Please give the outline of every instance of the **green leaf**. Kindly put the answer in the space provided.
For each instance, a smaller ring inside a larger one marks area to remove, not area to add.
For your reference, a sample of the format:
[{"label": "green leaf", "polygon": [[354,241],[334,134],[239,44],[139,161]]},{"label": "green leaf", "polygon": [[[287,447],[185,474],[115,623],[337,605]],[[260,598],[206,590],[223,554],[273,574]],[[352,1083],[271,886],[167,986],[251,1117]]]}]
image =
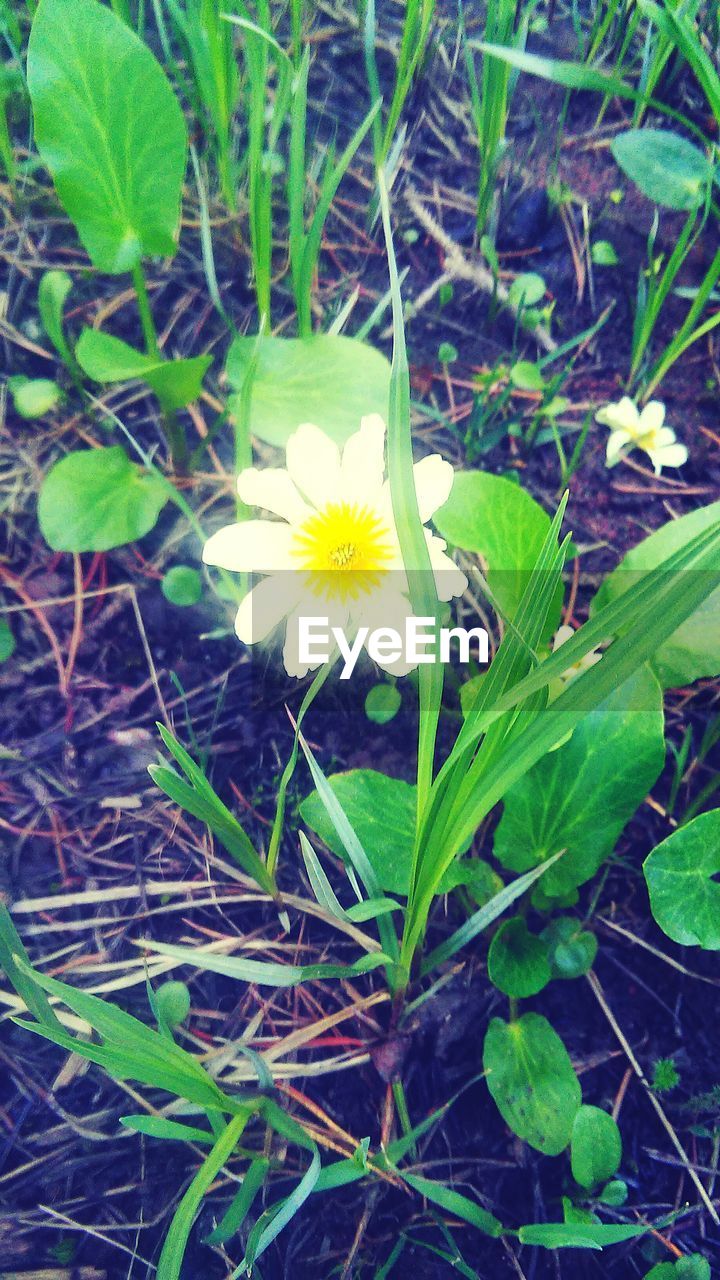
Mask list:
[{"label": "green leaf", "polygon": [[147,383],[166,412],[181,409],[198,398],[202,390],[202,381],[212,361],[212,356],[206,356],[169,360],[159,359],[139,351],[116,337],[99,330],[85,328],[76,346],[77,361],[84,372],[95,381],[102,383],[122,382],[133,379],[139,379]]},{"label": "green leaf", "polygon": [[700,206],[706,197],[708,187],[712,180],[713,168],[703,151],[683,137],[671,131],[647,127],[628,130],[615,136],[611,147],[614,158],[625,174],[638,186],[645,196],[656,204],[676,210],[689,210]]},{"label": "green leaf", "polygon": [[173,958],[182,963],[257,985],[281,988],[296,986],[304,982],[332,978],[346,978],[363,974],[388,963],[388,957],[378,952],[366,955],[356,962],[349,965],[322,963],[300,966],[258,961],[238,956],[228,956],[206,952],[200,948],[194,948],[143,940],[141,945],[151,951]]},{"label": "green leaf", "polygon": [[[413,853],[417,799],[416,786],[370,769],[357,769],[331,776],[328,781],[367,855],[381,890],[404,895],[408,894]],[[317,791],[313,791],[299,806],[300,817],[337,856],[347,860],[344,847]]]},{"label": "green leaf", "polygon": [[[387,421],[390,369],[387,358],[369,345],[349,337],[321,334],[304,339],[237,337],[231,345],[227,358],[226,373],[231,386],[240,394],[246,376],[255,362],[249,413],[250,429],[258,438],[282,447],[301,423],[312,422],[340,445],[359,428],[362,416],[377,412]],[[239,412],[239,397],[233,397],[230,402],[231,412]]]},{"label": "green leaf", "polygon": [[601,240],[593,243],[591,247],[591,260],[594,265],[606,267],[612,267],[618,265],[619,259],[616,251],[612,243],[606,240]]},{"label": "green leaf", "polygon": [[187,133],[183,115],[165,74],[148,47],[111,10],[93,0],[40,0],[34,19],[29,43],[27,72],[38,148],[54,179],[58,195],[96,268],[114,274],[132,271],[144,254],[169,256],[175,253],[187,146]]},{"label": "green leaf", "polygon": [[[720,674],[720,590],[714,590],[707,598],[658,650],[651,663],[663,687],[677,687],[703,677],[713,677]],[[592,613],[617,599],[646,575],[662,568],[669,556],[688,545],[695,536],[713,527],[720,519],[720,501],[668,522],[632,549],[604,582],[592,603]]]},{"label": "green leaf", "polygon": [[541,940],[530,932],[522,918],[516,917],[503,923],[491,942],[488,957],[488,975],[495,986],[512,998],[526,998],[538,993],[550,981],[551,975],[546,949]]},{"label": "green leaf", "polygon": [[7,662],[14,652],[16,647],[16,642],[13,633],[9,624],[5,619],[0,619],[0,663]]},{"label": "green leaf", "polygon": [[711,1272],[709,1263],[702,1255],[694,1254],[678,1259],[676,1263],[668,1262],[661,1263],[654,1267],[645,1275],[645,1280],[711,1280]]},{"label": "green leaf", "polygon": [[366,716],[371,722],[381,725],[388,723],[397,715],[402,703],[402,694],[396,685],[383,682],[372,687],[366,696],[364,707]]},{"label": "green leaf", "polygon": [[546,283],[540,274],[530,272],[519,275],[512,283],[508,291],[508,301],[515,309],[531,307],[543,300],[546,290]]},{"label": "green leaf", "polygon": [[681,827],[655,848],[644,862],[643,869],[648,888],[653,916],[660,927],[671,939],[683,946],[700,946],[709,950],[720,950],[720,808],[699,815],[685,826]]},{"label": "green leaf", "polygon": [[45,272],[41,278],[38,288],[38,306],[41,322],[53,345],[69,370],[75,373],[77,366],[64,332],[64,305],[67,297],[72,288],[72,279],[65,271],[53,269]]},{"label": "green leaf", "polygon": [[140,1114],[120,1117],[120,1123],[125,1127],[142,1134],[164,1140],[178,1140],[188,1142],[213,1143],[215,1135],[209,1130],[204,1130],[159,1116]]},{"label": "green leaf", "polygon": [[162,984],[154,994],[155,1001],[159,1017],[167,1027],[172,1028],[180,1026],[188,1017],[191,1006],[191,999],[189,989],[185,983],[173,979]]},{"label": "green leaf", "polygon": [[558,979],[573,979],[583,975],[591,969],[597,953],[598,946],[597,939],[593,933],[583,930],[580,921],[570,916],[558,916],[543,930],[541,937],[546,946],[552,977]]},{"label": "green leaf", "polygon": [[8,379],[8,385],[12,396],[14,409],[23,418],[32,420],[41,418],[52,412],[57,406],[62,396],[60,388],[55,381],[48,379],[29,379],[21,374]]},{"label": "green leaf", "polygon": [[509,1025],[497,1017],[492,1020],[486,1034],[483,1059],[489,1090],[505,1121],[518,1136],[544,1154],[557,1155],[569,1144],[575,1117],[581,1102],[580,1086],[563,1042],[546,1019],[539,1014],[527,1013]]},{"label": "green leaf", "polygon": [[467,1222],[489,1236],[497,1238],[503,1234],[503,1225],[497,1218],[468,1197],[447,1186],[416,1175],[403,1172],[402,1176],[409,1185],[432,1203],[436,1205],[446,1212]]},{"label": "green leaf", "polygon": [[622,1158],[622,1144],[619,1129],[613,1117],[606,1112],[594,1106],[582,1105],[577,1112],[573,1125],[571,1141],[571,1166],[574,1179],[581,1186],[588,1190],[616,1174]]},{"label": "green leaf", "polygon": [[510,379],[513,385],[521,390],[536,392],[542,392],[546,386],[540,367],[535,363],[525,360],[514,363],[510,371]]},{"label": "green leaf", "polygon": [[154,526],[162,509],[168,500],[167,488],[158,477],[131,462],[121,445],[71,453],[54,465],[43,482],[38,503],[38,518],[43,536],[52,550],[75,552],[104,551],[133,542],[148,533]]},{"label": "green leaf", "polygon": [[161,589],[164,596],[170,603],[180,607],[187,607],[197,604],[202,594],[202,579],[200,573],[191,566],[175,565],[164,575],[161,585]]},{"label": "green leaf", "polygon": [[[484,472],[469,471],[456,473],[449,500],[432,518],[437,531],[453,545],[481,556],[488,566],[487,581],[500,607],[512,620],[550,527],[550,518],[529,493],[510,480]],[[559,622],[562,588],[551,606],[545,633],[550,635]]]},{"label": "green leaf", "polygon": [[638,1237],[646,1233],[650,1228],[646,1226],[630,1226],[600,1223],[594,1224],[570,1223],[540,1223],[520,1227],[518,1234],[521,1243],[550,1249],[565,1248],[586,1248],[600,1250],[604,1247]]},{"label": "green leaf", "polygon": [[647,667],[635,674],[579,723],[567,742],[541,759],[505,794],[503,815],[495,832],[494,853],[503,865],[514,871],[525,871],[560,850],[567,850],[541,882],[545,895],[562,895],[592,877],[613,849],[620,833],[659,775],[665,758],[662,697],[658,683]]}]

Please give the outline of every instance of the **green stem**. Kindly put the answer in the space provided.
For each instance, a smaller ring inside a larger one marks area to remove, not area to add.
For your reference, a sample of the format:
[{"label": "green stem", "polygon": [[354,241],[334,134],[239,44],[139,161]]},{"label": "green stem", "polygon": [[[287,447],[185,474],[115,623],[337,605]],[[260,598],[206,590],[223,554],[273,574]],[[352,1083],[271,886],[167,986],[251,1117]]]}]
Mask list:
[{"label": "green stem", "polygon": [[161,355],[144,274],[141,263],[139,262],[132,268],[132,277],[137,299],[138,310],[147,354],[159,359]]}]

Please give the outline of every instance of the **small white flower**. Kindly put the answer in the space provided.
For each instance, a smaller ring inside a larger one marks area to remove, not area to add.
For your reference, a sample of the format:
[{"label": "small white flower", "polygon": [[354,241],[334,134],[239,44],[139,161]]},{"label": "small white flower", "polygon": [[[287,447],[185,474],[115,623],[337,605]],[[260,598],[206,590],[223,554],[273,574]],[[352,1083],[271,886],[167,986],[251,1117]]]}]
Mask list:
[{"label": "small white flower", "polygon": [[641,411],[629,397],[625,396],[618,402],[609,404],[597,412],[596,421],[610,428],[611,432],[607,445],[606,458],[607,466],[614,466],[631,448],[639,448],[648,454],[656,474],[660,474],[663,467],[681,467],[688,459],[688,449],[676,440],[676,435],[672,429],[664,425],[665,407],[661,401],[650,401]]},{"label": "small white flower", "polygon": [[[230,571],[265,575],[242,601],[234,624],[239,638],[248,645],[263,640],[283,619],[287,619],[283,660],[288,673],[299,678],[322,664],[301,662],[298,650],[299,617],[328,617],[330,627],[340,627],[351,640],[361,626],[394,628],[402,632],[412,611],[384,464],[385,424],[378,414],[362,417],[359,431],[349,438],[342,450],[314,424],[302,424],[287,441],[286,468],[247,469],[238,477],[238,494],[247,505],[262,508],[280,520],[254,519],[224,527],[210,537],[203,550],[204,562]],[[454,478],[453,467],[436,453],[414,465],[414,480],[421,520],[425,523],[448,498]],[[467,579],[446,554],[446,543],[426,529],[425,534],[439,599],[447,601],[465,591]],[[405,674],[410,668],[404,659],[380,664],[395,674]]]}]

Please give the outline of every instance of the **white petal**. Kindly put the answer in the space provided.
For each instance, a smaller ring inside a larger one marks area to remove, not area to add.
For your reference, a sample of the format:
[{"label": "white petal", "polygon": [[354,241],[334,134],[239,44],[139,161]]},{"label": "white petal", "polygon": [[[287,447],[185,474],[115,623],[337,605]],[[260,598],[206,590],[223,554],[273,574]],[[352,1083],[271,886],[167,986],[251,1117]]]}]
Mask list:
[{"label": "white petal", "polygon": [[665,416],[665,407],[663,403],[658,401],[650,401],[643,409],[640,415],[639,424],[639,430],[641,434],[658,431],[662,427]]},{"label": "white petal", "polygon": [[236,616],[235,629],[239,639],[246,644],[250,645],[265,639],[275,627],[293,608],[297,602],[302,586],[299,575],[283,574],[272,574],[261,581],[246,595],[241,603]]},{"label": "white petal", "polygon": [[637,432],[640,419],[640,415],[634,403],[629,397],[625,396],[619,402],[608,404],[596,413],[596,421],[614,430],[627,430],[631,435]]},{"label": "white petal", "polygon": [[344,446],[341,465],[343,496],[346,500],[359,502],[364,505],[373,501],[382,488],[385,467],[384,458],[386,428],[383,420],[377,413],[361,418],[360,430],[351,436]]},{"label": "white petal", "polygon": [[632,438],[626,430],[617,429],[613,431],[608,439],[606,451],[606,462],[607,466],[613,466],[619,461],[623,450],[626,446],[632,442]]},{"label": "white petal", "polygon": [[296,486],[315,508],[321,509],[330,501],[337,498],[340,486],[341,477],[339,448],[326,434],[313,424],[307,423],[299,426],[288,440],[286,452],[287,469]]},{"label": "white petal", "polygon": [[244,573],[254,572],[267,573],[290,570],[294,567],[290,555],[292,532],[287,524],[261,520],[251,520],[230,525],[220,529],[208,539],[203,548],[203,561],[230,571]]},{"label": "white petal", "polygon": [[552,649],[554,653],[575,634],[573,628],[566,624],[562,624],[558,629],[553,639]]},{"label": "white petal", "polygon": [[688,458],[688,451],[685,445],[677,443],[664,446],[659,449],[647,450],[657,474],[660,474],[662,467],[679,467],[685,464]]},{"label": "white petal", "polygon": [[[300,638],[300,618],[327,619],[327,632],[329,636],[327,653],[332,654],[334,642],[329,629],[334,626],[346,630],[348,622],[348,606],[340,600],[328,602],[313,595],[304,594],[297,605],[288,616],[283,654],[283,661],[288,674],[297,678],[301,678],[324,664],[324,655],[310,662],[301,659],[299,642]],[[312,645],[314,652],[323,654],[323,647],[319,640],[314,639]],[[323,632],[317,628],[316,636],[320,636]]]},{"label": "white petal", "polygon": [[651,447],[656,450],[664,449],[668,446],[673,445],[676,441],[676,436],[674,431],[668,427],[662,427],[655,432],[652,440]]},{"label": "white petal", "polygon": [[400,634],[402,654],[396,659],[374,658],[378,666],[387,672],[397,676],[405,675],[416,667],[417,663],[407,661],[405,654],[405,629],[407,619],[413,615],[412,606],[407,596],[397,589],[397,583],[378,592],[363,609],[361,623],[373,630],[381,628],[391,628]]},{"label": "white petal", "polygon": [[413,472],[421,522],[426,523],[448,499],[454,480],[454,471],[451,464],[438,454],[431,454],[414,465]]},{"label": "white petal", "polygon": [[447,544],[444,540],[426,531],[426,535],[431,565],[433,571],[438,598],[445,602],[462,595],[468,586],[468,581],[465,575],[445,552]]},{"label": "white petal", "polygon": [[250,468],[243,471],[238,477],[237,488],[241,500],[249,506],[263,509],[281,517],[292,524],[301,523],[310,516],[311,510],[300,496],[288,472],[281,468],[268,468],[262,469]]}]

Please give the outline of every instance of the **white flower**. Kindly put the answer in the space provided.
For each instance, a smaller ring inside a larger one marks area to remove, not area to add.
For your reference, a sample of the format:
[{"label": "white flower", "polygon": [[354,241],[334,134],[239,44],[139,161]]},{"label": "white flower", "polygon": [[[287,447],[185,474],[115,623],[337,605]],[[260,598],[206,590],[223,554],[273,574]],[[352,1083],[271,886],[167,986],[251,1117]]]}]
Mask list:
[{"label": "white flower", "polygon": [[631,399],[625,395],[619,402],[609,404],[597,412],[596,421],[611,428],[611,434],[607,444],[606,461],[608,466],[613,466],[631,449],[637,447],[647,453],[658,476],[661,472],[662,467],[681,467],[688,459],[688,449],[676,440],[676,435],[672,429],[664,425],[665,407],[661,401],[651,401],[640,411]]},{"label": "white flower", "polygon": [[[602,655],[597,649],[588,652],[548,683],[548,703],[553,702],[564,690],[570,683],[601,660]],[[554,653],[575,634],[573,628],[564,624],[559,627],[553,639],[552,652]]]},{"label": "white flower", "polygon": [[[243,502],[274,514],[279,520],[253,519],[222,528],[206,542],[203,553],[204,562],[233,572],[266,574],[242,601],[236,617],[236,634],[247,645],[263,640],[285,617],[287,621],[283,659],[288,673],[299,678],[322,663],[301,661],[298,650],[299,618],[324,616],[352,641],[360,627],[392,627],[402,633],[412,612],[384,463],[385,425],[380,415],[363,416],[359,431],[349,438],[342,450],[314,424],[302,424],[287,441],[286,468],[247,469],[238,477],[238,491]],[[421,521],[426,522],[449,497],[454,475],[451,465],[435,453],[416,463],[413,470]],[[445,553],[446,543],[426,529],[425,534],[438,597],[445,602],[464,591],[468,580]],[[411,667],[403,659],[380,664],[395,674],[405,674]]]}]

